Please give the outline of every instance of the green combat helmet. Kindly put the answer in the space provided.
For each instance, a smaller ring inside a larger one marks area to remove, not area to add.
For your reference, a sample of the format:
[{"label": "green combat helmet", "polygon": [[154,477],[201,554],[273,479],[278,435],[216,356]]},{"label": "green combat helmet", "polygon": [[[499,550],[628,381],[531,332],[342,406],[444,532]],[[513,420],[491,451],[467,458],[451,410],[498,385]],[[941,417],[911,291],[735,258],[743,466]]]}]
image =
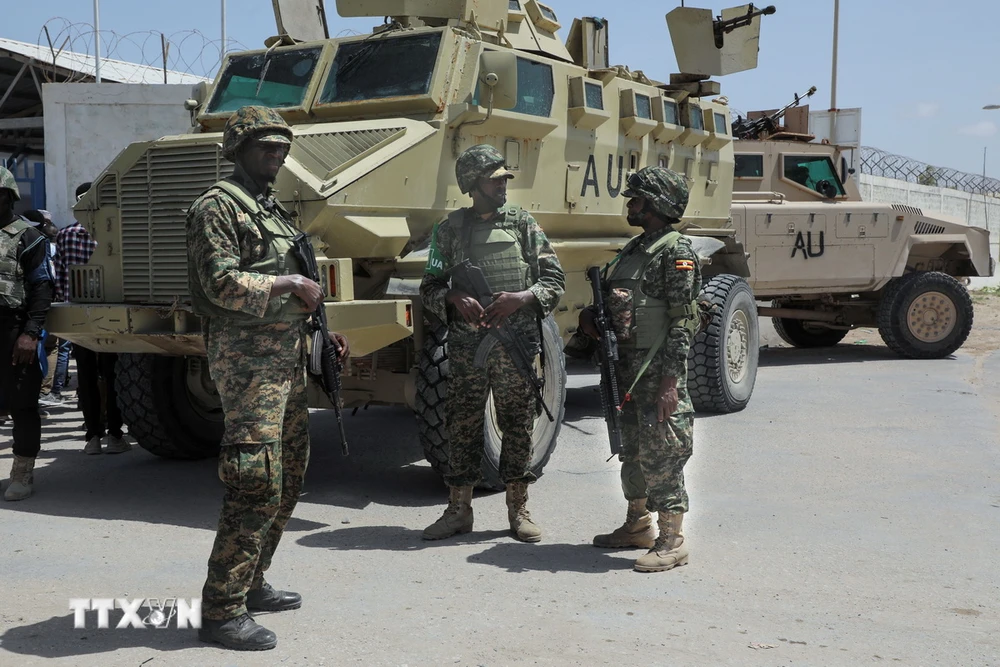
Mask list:
[{"label": "green combat helmet", "polygon": [[261,141],[276,143],[291,144],[293,137],[292,130],[281,116],[271,108],[260,106],[244,106],[237,110],[228,120],[224,130],[223,141],[223,157],[233,162],[236,153],[243,142],[250,138],[255,138]]},{"label": "green combat helmet", "polygon": [[19,201],[20,197],[19,190],[13,174],[7,169],[3,167],[0,167],[0,189],[6,189],[11,191],[13,197],[13,201]]},{"label": "green combat helmet", "polygon": [[659,166],[651,166],[644,168],[629,176],[626,190],[622,193],[624,197],[632,198],[639,197],[646,199],[652,209],[664,217],[677,222],[683,215],[689,199],[689,191],[683,177],[675,172]]},{"label": "green combat helmet", "polygon": [[456,175],[458,184],[462,193],[467,194],[473,190],[480,177],[493,178],[505,177],[509,179],[514,178],[514,174],[505,167],[505,159],[498,149],[490,145],[481,144],[472,147],[463,152],[458,158],[456,164]]}]

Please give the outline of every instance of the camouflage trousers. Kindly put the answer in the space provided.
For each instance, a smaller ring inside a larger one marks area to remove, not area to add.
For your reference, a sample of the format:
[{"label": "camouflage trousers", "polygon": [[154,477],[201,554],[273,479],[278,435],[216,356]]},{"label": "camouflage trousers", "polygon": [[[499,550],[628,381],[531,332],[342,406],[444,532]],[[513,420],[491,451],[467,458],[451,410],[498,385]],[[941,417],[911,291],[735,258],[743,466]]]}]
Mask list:
[{"label": "camouflage trousers", "polygon": [[467,340],[449,340],[448,347],[450,373],[446,403],[446,419],[449,436],[449,470],[444,482],[453,487],[474,485],[480,481],[484,442],[485,407],[489,392],[492,388],[498,426],[503,433],[499,464],[499,474],[502,482],[533,482],[535,477],[530,470],[532,455],[532,435],[536,400],[528,382],[517,370],[513,362],[498,343],[490,353],[484,368],[475,368],[474,357],[480,341],[479,337]]},{"label": "camouflage trousers", "polygon": [[[662,511],[670,513],[686,513],[689,508],[689,499],[685,486],[683,469],[693,452],[693,415],[687,394],[685,378],[678,378],[678,392],[680,400],[679,410],[662,423],[658,422],[656,403],[659,391],[660,377],[654,373],[648,373],[641,378],[623,412],[622,421],[621,483],[626,500],[648,498],[647,507],[650,511]],[[623,357],[623,387],[630,386],[641,362],[641,357]]]},{"label": "camouflage trousers", "polygon": [[308,408],[304,370],[300,365],[288,369],[277,368],[226,373],[213,366],[212,374],[221,397],[225,415],[225,433],[219,459],[219,476],[226,486],[215,543],[208,564],[208,576],[202,592],[204,618],[218,620],[233,618],[246,612],[245,598],[248,591],[261,586],[285,527],[298,501],[309,457]]}]

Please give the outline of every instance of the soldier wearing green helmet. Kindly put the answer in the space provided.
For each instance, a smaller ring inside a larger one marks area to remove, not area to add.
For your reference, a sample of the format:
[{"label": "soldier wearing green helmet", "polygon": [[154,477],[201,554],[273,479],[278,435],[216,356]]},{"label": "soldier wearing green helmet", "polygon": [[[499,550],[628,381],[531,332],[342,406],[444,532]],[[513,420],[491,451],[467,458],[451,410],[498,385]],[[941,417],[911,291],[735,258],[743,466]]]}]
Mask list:
[{"label": "soldier wearing green helmet", "polygon": [[39,340],[54,293],[54,269],[48,259],[46,237],[27,221],[14,213],[14,204],[21,198],[13,173],[0,165],[0,339],[3,345],[0,351],[0,388],[13,423],[13,462],[9,483],[4,492],[4,499],[12,501],[25,499],[32,495],[34,463],[40,448],[41,424],[38,408],[38,399],[43,377],[37,354]]},{"label": "soldier wearing green helmet", "polygon": [[[474,363],[475,354],[491,327],[506,327],[520,338],[532,360],[541,344],[540,320],[552,313],[564,291],[565,276],[551,245],[535,219],[521,208],[507,204],[507,183],[515,174],[506,168],[503,155],[492,145],[475,145],[461,154],[455,166],[459,189],[472,197],[472,206],[455,211],[433,229],[429,257],[419,292],[426,310],[448,326],[449,375],[446,406],[449,440],[449,472],[444,478],[450,489],[449,503],[441,518],[423,531],[423,539],[434,540],[473,530],[472,488],[479,482],[484,451],[484,417],[488,393],[492,389],[499,426],[503,433],[500,458],[500,479],[506,484],[509,530],[519,541],[534,542],[541,540],[541,529],[534,523],[527,508],[528,485],[536,480],[530,469],[535,398],[530,386],[502,345],[494,346],[482,368]],[[485,308],[471,295],[474,290],[450,271],[466,259],[482,270],[495,300]]]},{"label": "soldier wearing green helmet", "polygon": [[[650,551],[635,562],[635,569],[642,572],[665,571],[688,562],[688,551],[682,531],[683,516],[688,510],[688,497],[684,484],[683,469],[693,450],[693,407],[687,392],[687,357],[698,322],[697,296],[701,287],[700,264],[688,238],[677,232],[688,201],[688,188],[682,176],[663,167],[647,167],[629,176],[624,196],[629,198],[626,215],[630,225],[641,227],[644,232],[630,241],[604,271],[605,304],[619,344],[619,387],[629,388],[622,419],[621,483],[628,507],[625,523],[611,533],[595,536],[593,545],[606,548],[646,548]],[[583,310],[579,325],[585,334],[598,338],[591,308]],[[658,535],[650,511],[658,512]]]},{"label": "soldier wearing green helmet", "polygon": [[[266,107],[250,106],[237,110],[225,125],[222,154],[236,164],[233,175],[209,188],[189,209],[186,229],[189,252],[189,284],[195,313],[201,316],[211,375],[219,391],[226,423],[219,460],[219,475],[226,487],[217,533],[202,594],[202,625],[198,637],[236,650],[264,650],[276,646],[276,635],[255,622],[249,611],[284,611],[302,606],[299,593],[275,590],[263,578],[300,494],[309,456],[308,411],[305,368],[306,320],[325,297],[319,285],[303,275],[292,249],[292,240],[299,232],[271,188],[294,140],[292,130],[277,112]],[[333,333],[345,360],[349,349],[345,337]]]}]

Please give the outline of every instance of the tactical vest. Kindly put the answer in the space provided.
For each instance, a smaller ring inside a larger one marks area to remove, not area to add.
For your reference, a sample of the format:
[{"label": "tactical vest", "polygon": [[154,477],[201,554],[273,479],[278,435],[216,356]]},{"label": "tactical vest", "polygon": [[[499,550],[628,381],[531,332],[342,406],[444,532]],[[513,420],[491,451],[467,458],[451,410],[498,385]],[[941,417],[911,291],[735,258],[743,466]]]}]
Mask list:
[{"label": "tactical vest", "polygon": [[[300,232],[282,218],[288,215],[278,203],[277,212],[269,212],[242,187],[232,182],[223,180],[215,184],[208,190],[217,189],[227,193],[249,217],[257,227],[266,245],[265,255],[255,262],[241,262],[238,270],[274,276],[301,274],[302,270],[292,251],[293,239]],[[302,302],[289,293],[273,297],[269,301],[264,315],[260,318],[249,314],[220,307],[208,298],[200,281],[192,279],[190,283],[194,312],[199,316],[218,317],[255,324],[268,324],[306,320],[311,313],[303,312]]]},{"label": "tactical vest", "polygon": [[17,217],[13,222],[0,230],[0,308],[11,310],[20,310],[25,307],[26,293],[24,274],[18,251],[19,242],[27,229],[31,228],[30,224]]},{"label": "tactical vest", "polygon": [[632,310],[630,320],[635,328],[628,340],[620,341],[620,347],[638,350],[649,350],[662,344],[666,331],[685,319],[684,325],[694,333],[698,322],[696,300],[674,306],[664,300],[651,297],[643,291],[643,277],[649,264],[663,252],[672,251],[683,236],[680,232],[670,231],[646,248],[636,248],[626,254],[624,250],[609,268],[610,274],[607,280],[609,289],[626,289],[632,292]]},{"label": "tactical vest", "polygon": [[[525,290],[531,285],[529,264],[524,260],[517,225],[521,210],[517,205],[503,208],[503,218],[498,217],[490,221],[475,220],[473,215],[466,216],[467,209],[461,209],[450,214],[449,221],[453,228],[460,234],[462,259],[468,259],[483,271],[486,280],[493,292],[517,292]],[[472,292],[470,286],[458,284],[456,279],[455,288]]]}]

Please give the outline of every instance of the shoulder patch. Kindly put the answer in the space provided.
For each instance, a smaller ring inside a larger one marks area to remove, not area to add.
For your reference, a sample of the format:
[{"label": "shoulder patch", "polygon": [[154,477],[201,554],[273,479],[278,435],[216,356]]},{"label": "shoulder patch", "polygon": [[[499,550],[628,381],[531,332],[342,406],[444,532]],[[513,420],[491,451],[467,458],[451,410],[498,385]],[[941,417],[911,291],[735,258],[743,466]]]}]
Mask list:
[{"label": "shoulder patch", "polygon": [[695,265],[694,260],[688,259],[675,259],[675,270],[682,271],[692,271],[695,269]]}]

